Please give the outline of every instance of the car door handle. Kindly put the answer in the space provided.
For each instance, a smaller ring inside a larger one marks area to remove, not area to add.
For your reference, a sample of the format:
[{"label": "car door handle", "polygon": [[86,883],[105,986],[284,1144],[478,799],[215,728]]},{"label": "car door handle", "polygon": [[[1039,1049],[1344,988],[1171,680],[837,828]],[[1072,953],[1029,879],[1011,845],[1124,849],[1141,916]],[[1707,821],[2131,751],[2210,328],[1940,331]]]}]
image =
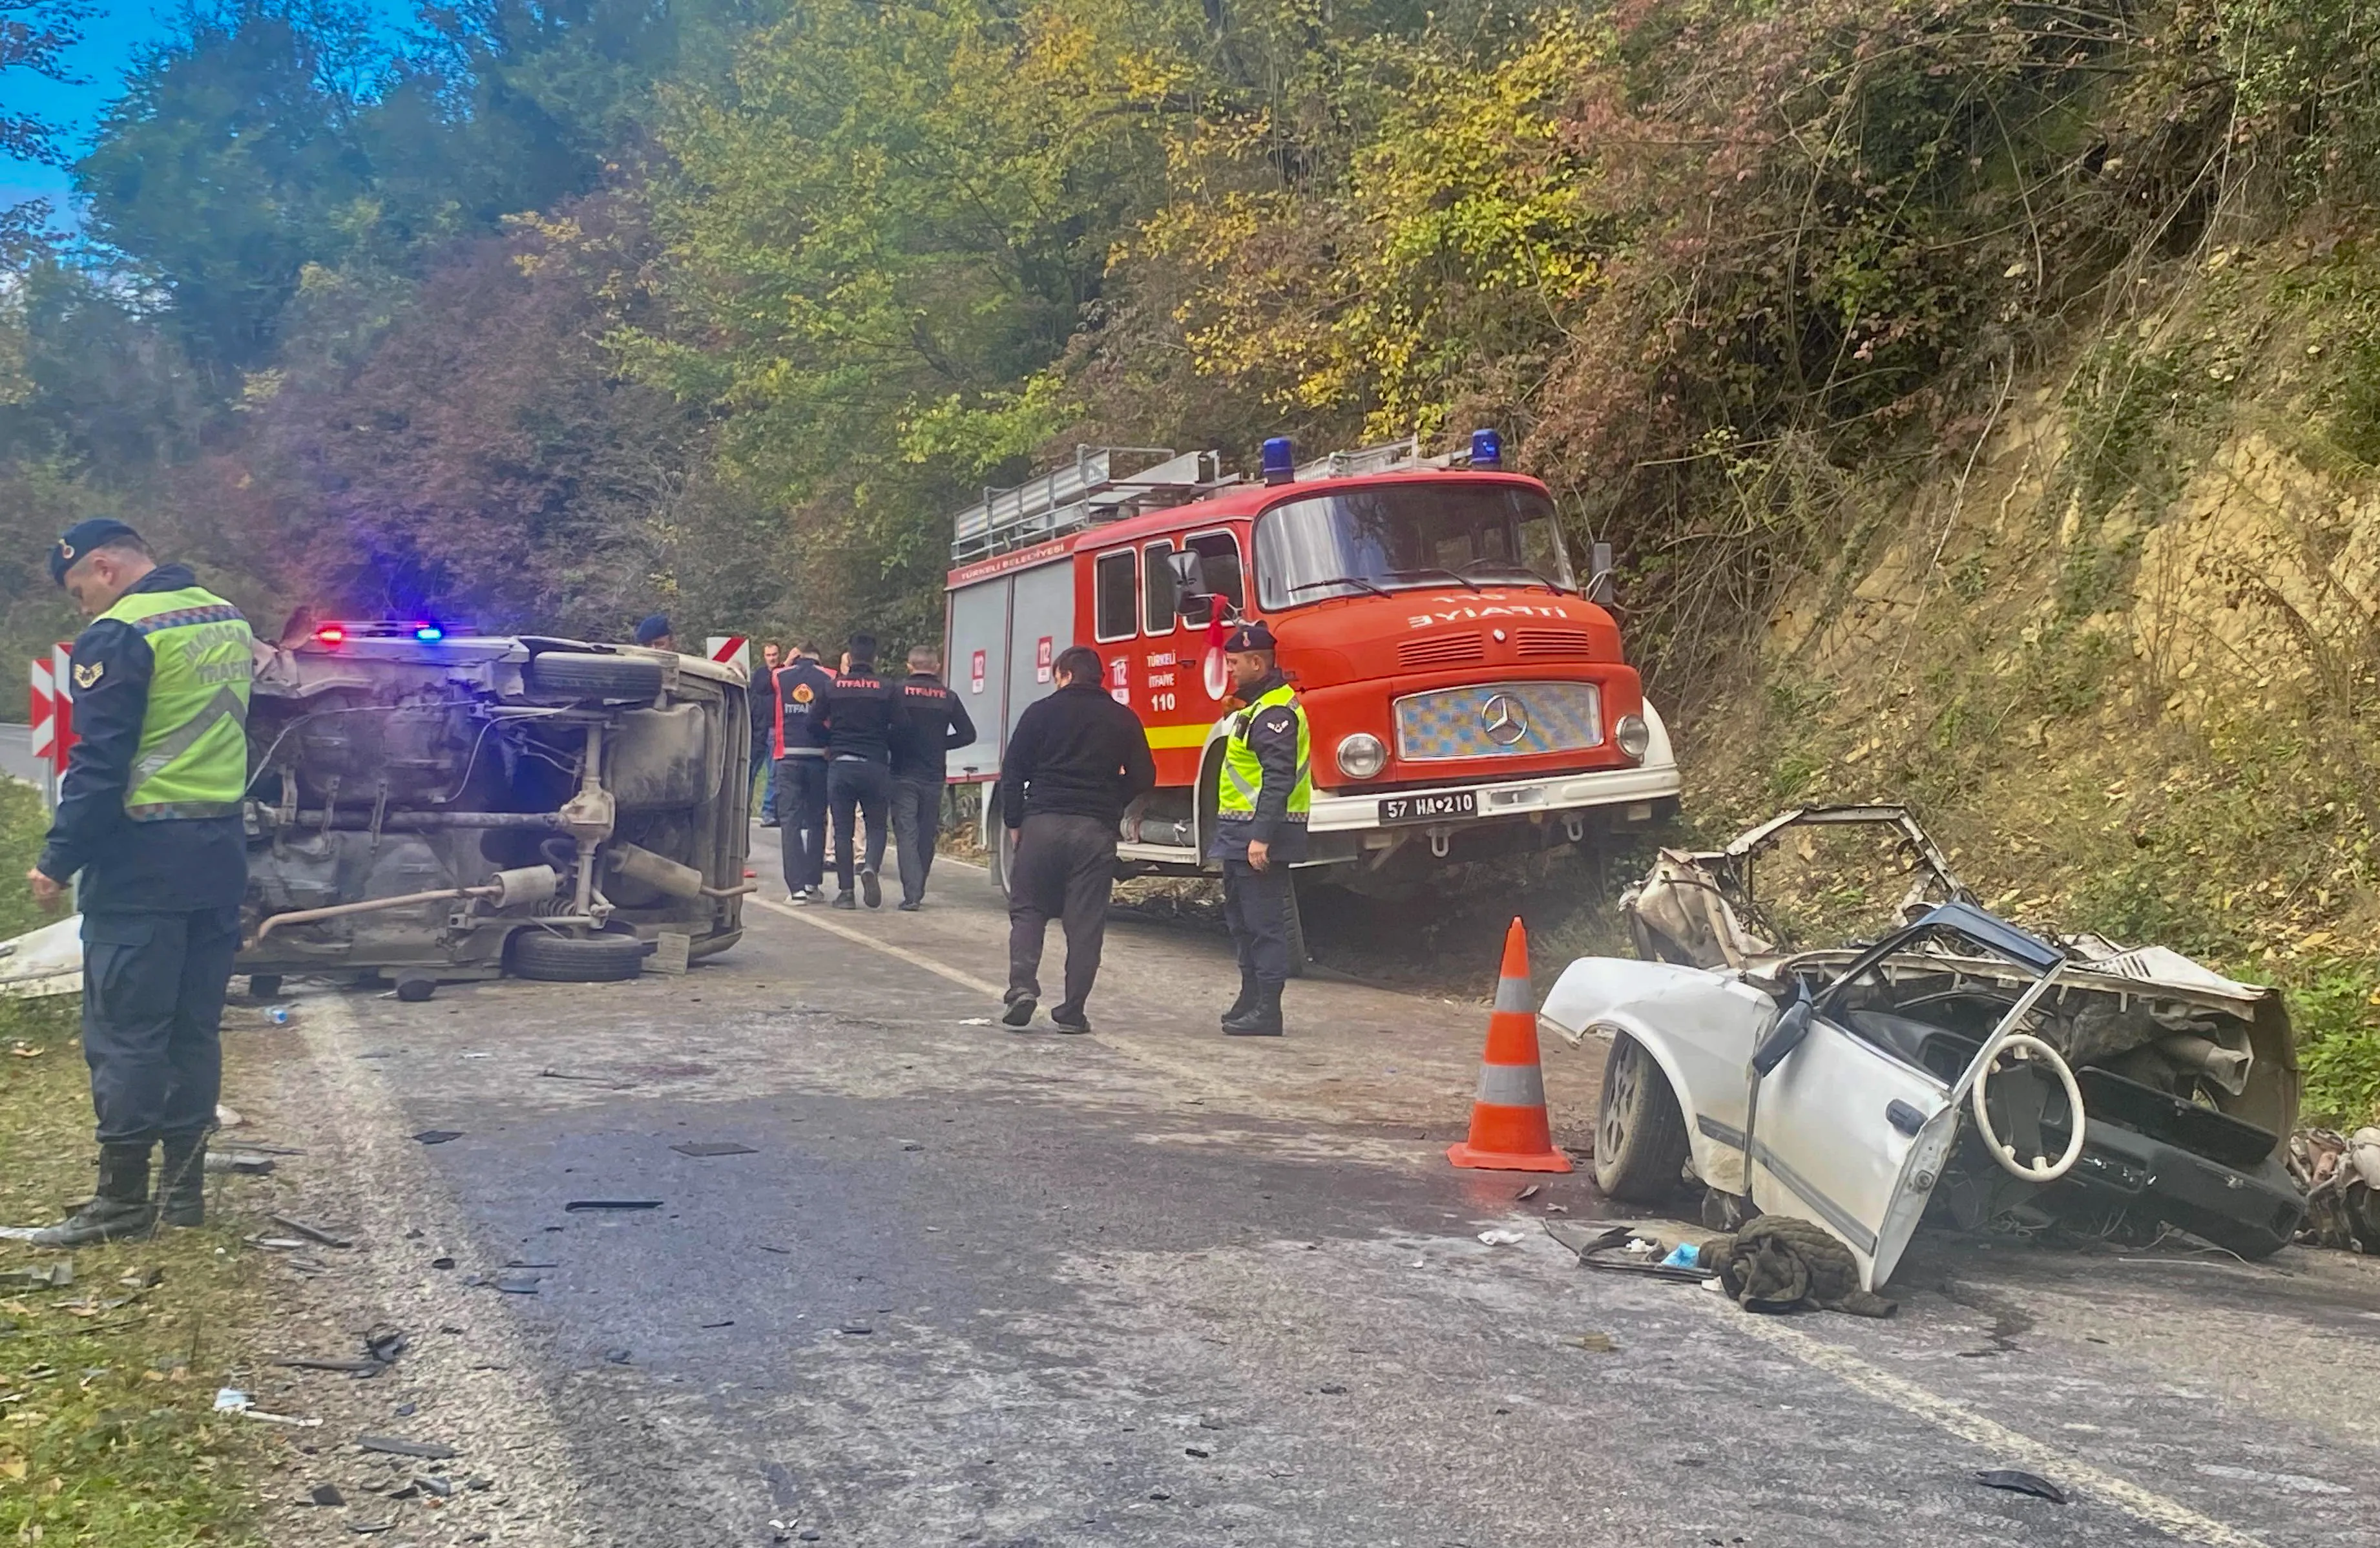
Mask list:
[{"label": "car door handle", "polygon": [[1892,1127],[1907,1136],[1914,1137],[1924,1127],[1926,1120],[1925,1115],[1912,1104],[1902,1100],[1894,1100],[1887,1107],[1887,1117]]}]

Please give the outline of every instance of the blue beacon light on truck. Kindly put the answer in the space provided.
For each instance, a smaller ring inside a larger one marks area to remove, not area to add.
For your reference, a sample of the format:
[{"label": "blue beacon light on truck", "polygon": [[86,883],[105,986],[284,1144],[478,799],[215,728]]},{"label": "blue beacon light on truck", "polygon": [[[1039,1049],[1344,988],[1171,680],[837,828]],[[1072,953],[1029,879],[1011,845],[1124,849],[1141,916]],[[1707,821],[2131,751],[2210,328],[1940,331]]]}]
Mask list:
[{"label": "blue beacon light on truck", "polygon": [[1473,468],[1500,469],[1502,458],[1500,433],[1493,428],[1483,428],[1473,431],[1470,445],[1470,464]]},{"label": "blue beacon light on truck", "polygon": [[1261,451],[1261,469],[1264,481],[1267,484],[1283,484],[1293,481],[1295,469],[1293,444],[1289,437],[1273,437],[1263,441]]},{"label": "blue beacon light on truck", "polygon": [[416,625],[413,629],[413,637],[418,640],[425,642],[435,642],[444,639],[444,630],[440,625],[431,622],[423,622]]}]

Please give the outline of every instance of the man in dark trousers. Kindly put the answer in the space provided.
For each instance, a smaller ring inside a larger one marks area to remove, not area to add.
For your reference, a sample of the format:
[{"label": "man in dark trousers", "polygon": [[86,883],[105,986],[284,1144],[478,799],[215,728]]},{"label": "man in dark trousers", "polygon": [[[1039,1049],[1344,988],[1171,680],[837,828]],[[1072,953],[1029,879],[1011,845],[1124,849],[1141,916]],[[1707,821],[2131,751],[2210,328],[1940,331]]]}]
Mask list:
[{"label": "man in dark trousers", "polygon": [[1305,858],[1311,800],[1310,733],[1302,702],[1277,667],[1274,637],[1265,625],[1254,622],[1236,628],[1226,641],[1227,662],[1242,708],[1231,716],[1219,792],[1218,834],[1208,855],[1223,863],[1226,917],[1238,956],[1241,976],[1240,997],[1222,1014],[1221,1028],[1233,1036],[1279,1036],[1284,1030],[1280,1002],[1291,970],[1292,865]]},{"label": "man in dark trousers", "polygon": [[901,911],[919,910],[938,841],[941,811],[947,774],[947,752],[972,744],[978,733],[958,697],[940,680],[940,652],[921,645],[907,652],[908,676],[900,686],[901,716],[892,745],[892,819],[903,893]]},{"label": "man in dark trousers", "polygon": [[850,640],[844,670],[834,676],[813,719],[824,735],[828,796],[834,826],[835,862],[839,889],[832,907],[849,909],[856,907],[853,895],[856,816],[867,823],[867,849],[857,875],[868,908],[881,907],[880,865],[887,841],[887,819],[891,790],[890,750],[896,713],[896,690],[874,671],[874,638],[861,634]]},{"label": "man in dark trousers", "polygon": [[771,730],[782,831],[783,869],[790,904],[813,905],[824,902],[822,881],[825,863],[829,804],[826,742],[817,713],[834,680],[820,664],[816,645],[808,644],[771,675],[773,716]]},{"label": "man in dark trousers", "polygon": [[[120,522],[99,518],[78,524],[53,546],[49,571],[91,622],[72,647],[77,742],[45,846],[27,880],[38,902],[55,907],[79,872],[85,981],[81,1029],[100,1142],[98,1192],[63,1222],[33,1235],[36,1245],[64,1248],[148,1232],[158,1218],[179,1226],[202,1223],[205,1138],[214,1122],[221,1080],[220,1018],[239,936],[239,908],[248,878],[241,807],[249,774],[245,726],[253,666],[250,628],[234,606],[199,585],[187,567],[157,566],[136,531]],[[162,1149],[157,1200],[149,1194],[152,1147]]]},{"label": "man in dark trousers", "polygon": [[775,705],[773,678],[780,663],[780,647],[772,643],[762,647],[763,666],[761,672],[752,677],[747,696],[752,729],[747,785],[759,782],[766,770],[766,780],[760,803],[761,825],[765,828],[781,826],[781,816],[777,809],[777,784],[772,749]]},{"label": "man in dark trousers", "polygon": [[1003,1024],[1020,1030],[1030,1024],[1039,997],[1038,970],[1049,919],[1062,919],[1067,944],[1063,999],[1050,1018],[1062,1032],[1090,1031],[1085,1006],[1099,965],[1121,823],[1128,808],[1156,785],[1153,759],[1138,717],[1104,690],[1099,653],[1077,644],[1060,653],[1054,664],[1058,691],[1026,709],[1012,734],[998,788],[1002,821],[1010,831],[1010,971]]}]

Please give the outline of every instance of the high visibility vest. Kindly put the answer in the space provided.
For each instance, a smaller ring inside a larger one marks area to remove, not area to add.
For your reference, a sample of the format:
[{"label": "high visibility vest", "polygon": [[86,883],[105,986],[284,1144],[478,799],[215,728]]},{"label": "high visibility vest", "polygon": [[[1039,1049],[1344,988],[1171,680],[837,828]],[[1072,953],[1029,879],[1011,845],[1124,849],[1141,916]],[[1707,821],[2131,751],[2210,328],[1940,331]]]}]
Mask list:
[{"label": "high visibility vest", "polygon": [[1296,779],[1288,798],[1287,820],[1301,824],[1307,821],[1313,800],[1310,770],[1310,724],[1293,685],[1284,683],[1264,694],[1231,718],[1219,792],[1219,813],[1224,817],[1252,817],[1264,772],[1260,760],[1245,737],[1254,715],[1276,704],[1288,707],[1294,714],[1297,730]]},{"label": "high visibility vest", "polygon": [[240,612],[219,597],[195,585],[170,591],[129,592],[101,616],[134,627],[153,652],[154,664],[139,747],[125,798],[126,814],[137,823],[237,814],[249,777],[246,722],[253,671],[251,630]]}]

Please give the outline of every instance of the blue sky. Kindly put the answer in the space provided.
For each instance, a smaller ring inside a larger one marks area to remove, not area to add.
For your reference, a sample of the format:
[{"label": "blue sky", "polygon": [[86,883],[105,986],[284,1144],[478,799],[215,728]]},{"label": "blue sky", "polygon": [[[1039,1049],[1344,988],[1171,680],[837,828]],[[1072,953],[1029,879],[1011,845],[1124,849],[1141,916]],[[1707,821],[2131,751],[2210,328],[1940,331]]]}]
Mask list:
[{"label": "blue sky", "polygon": [[[22,105],[66,130],[60,143],[70,157],[84,151],[104,108],[121,93],[125,75],[140,54],[171,34],[173,18],[183,11],[182,0],[100,0],[83,40],[69,58],[73,75],[80,79],[74,84],[55,83],[17,71],[7,76],[6,89],[11,108]],[[69,185],[64,169],[0,158],[0,208],[34,197],[46,197],[63,212]],[[406,0],[370,0],[370,8],[389,17],[408,16],[413,6]]]}]

